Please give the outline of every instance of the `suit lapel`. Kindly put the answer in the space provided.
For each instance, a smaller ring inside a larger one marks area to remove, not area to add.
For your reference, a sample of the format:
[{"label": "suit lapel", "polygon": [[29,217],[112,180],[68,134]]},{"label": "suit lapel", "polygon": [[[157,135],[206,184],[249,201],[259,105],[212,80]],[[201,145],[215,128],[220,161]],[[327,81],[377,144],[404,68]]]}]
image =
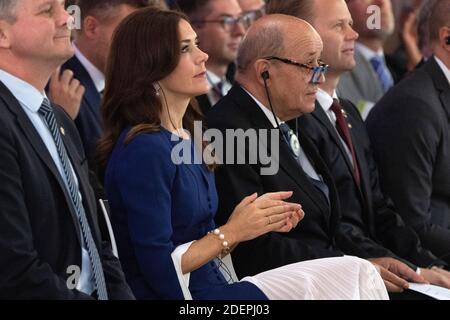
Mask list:
[{"label": "suit lapel", "polygon": [[[371,186],[370,185],[370,179],[368,169],[366,166],[366,161],[364,161],[364,156],[363,151],[360,147],[359,138],[355,133],[356,128],[357,128],[356,124],[352,121],[353,117],[349,110],[348,102],[344,99],[340,99],[341,104],[343,108],[347,113],[348,117],[347,120],[352,126],[349,131],[350,131],[350,135],[352,140],[355,153],[356,160],[358,163],[360,174],[361,186],[367,190],[370,190]],[[351,172],[356,184],[353,167],[349,160],[346,152],[341,143],[340,145],[345,156],[345,158],[348,163]]]},{"label": "suit lapel", "polygon": [[86,90],[84,94],[83,99],[89,107],[89,111],[94,114],[97,121],[100,126],[101,122],[101,116],[100,112],[99,107],[101,103],[101,96],[98,92],[92,79],[87,71],[78,59],[74,56],[64,65],[65,69],[69,69],[73,71],[76,78],[82,83]]},{"label": "suit lapel", "polygon": [[365,59],[363,55],[357,50],[355,52],[355,58],[356,64],[359,68],[354,68],[353,72],[351,73],[355,75],[355,82],[361,86],[365,90],[370,94],[370,98],[372,99],[376,96],[384,95],[383,88],[377,74],[374,69],[371,63]]},{"label": "suit lapel", "polygon": [[[350,110],[352,108],[357,112],[355,107],[348,101],[344,99],[340,99],[341,104],[344,109],[348,115],[348,120],[352,127],[350,130],[351,140],[352,138],[356,158],[359,168],[361,185],[358,193],[362,200],[362,204],[365,209],[364,212],[364,216],[367,220],[367,224],[372,235],[375,235],[374,225],[373,220],[373,211],[369,205],[372,200],[372,187],[371,183],[370,170],[364,154],[364,150],[361,147],[363,144],[359,142],[360,138],[355,131],[359,127],[354,119],[355,116],[353,114]],[[354,179],[353,169],[351,171]]]},{"label": "suit lapel", "polygon": [[[0,96],[4,101],[7,107],[16,117],[19,126],[22,130],[26,138],[29,140],[30,144],[44,164],[46,165],[58,183],[63,192],[67,204],[71,203],[71,198],[55,164],[47,148],[43,142],[40,136],[19,103],[4,85],[0,81]],[[80,242],[80,228],[75,210],[72,205],[68,205],[75,227],[77,230],[77,236]]]},{"label": "suit lapel", "polygon": [[430,74],[436,88],[439,92],[439,98],[450,122],[450,85],[442,70],[438,64],[434,57],[429,59],[430,61],[426,63],[425,67],[428,73]]},{"label": "suit lapel", "polygon": [[439,96],[445,110],[447,114],[449,122],[450,122],[450,89],[446,90],[444,90],[440,92],[440,96]]},{"label": "suit lapel", "polygon": [[[89,190],[86,189],[89,188],[89,181],[85,180],[84,177],[85,176],[81,170],[81,164],[83,160],[79,157],[74,156],[79,153],[75,147],[72,142],[66,135],[62,134],[61,136],[64,144],[73,169],[76,175],[78,182],[78,187],[83,199],[82,204],[85,210],[87,219],[89,220],[90,226],[93,226],[92,216],[88,213],[92,211],[88,207],[88,198]],[[60,119],[55,115],[59,124],[61,123]],[[95,234],[93,231],[92,233],[95,240]],[[79,223],[77,219],[77,224],[79,227]]]},{"label": "suit lapel", "polygon": [[[271,145],[266,146],[274,161],[278,161],[281,169],[295,181],[299,188],[303,190],[318,207],[324,212],[329,212],[330,209],[328,204],[318,192],[319,192],[312,184],[293,156],[289,148],[282,138],[281,133],[280,132],[279,147],[279,158],[272,154]],[[256,103],[243,89],[238,86],[234,86],[230,91],[229,95],[233,98],[234,101],[245,113],[248,119],[250,119],[253,125],[253,129],[273,129],[272,125],[265,115]],[[267,141],[271,141],[269,132],[269,137]]]},{"label": "suit lapel", "polygon": [[316,107],[312,115],[315,118],[326,128],[328,132],[331,136],[333,141],[338,147],[340,151],[343,155],[347,166],[354,178],[353,169],[353,167],[348,156],[346,151],[338,135],[338,133],[334,127],[320,104],[316,100]]},{"label": "suit lapel", "polygon": [[[319,174],[321,175],[324,182],[327,186],[329,190],[329,198],[330,204],[326,203],[326,208],[322,207],[330,213],[330,219],[325,219],[328,224],[330,231],[334,232],[334,230],[338,225],[340,218],[340,211],[338,203],[337,204],[338,198],[337,189],[336,189],[333,178],[325,162],[321,157],[319,152],[312,141],[308,137],[307,135],[302,132],[299,132],[299,139],[301,144],[308,156],[311,162]],[[321,199],[324,197],[320,197]]]}]

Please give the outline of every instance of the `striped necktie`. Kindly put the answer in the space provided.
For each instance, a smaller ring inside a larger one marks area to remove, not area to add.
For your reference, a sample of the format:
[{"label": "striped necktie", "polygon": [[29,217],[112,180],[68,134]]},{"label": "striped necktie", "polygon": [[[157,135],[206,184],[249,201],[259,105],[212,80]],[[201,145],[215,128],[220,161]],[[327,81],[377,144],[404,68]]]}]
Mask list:
[{"label": "striped necktie", "polygon": [[374,56],[370,61],[381,83],[384,92],[387,92],[394,84],[393,78],[388,69],[383,58],[379,56]]},{"label": "striped necktie", "polygon": [[99,254],[91,232],[84,208],[81,202],[79,191],[76,186],[75,179],[73,175],[66,149],[63,142],[59,131],[57,122],[51,106],[48,100],[45,98],[38,112],[45,122],[51,133],[54,140],[67,182],[67,186],[72,202],[72,204],[75,209],[82,234],[83,241],[88,252],[92,267],[97,293],[99,300],[107,300],[108,298],[105,280],[102,266]]}]

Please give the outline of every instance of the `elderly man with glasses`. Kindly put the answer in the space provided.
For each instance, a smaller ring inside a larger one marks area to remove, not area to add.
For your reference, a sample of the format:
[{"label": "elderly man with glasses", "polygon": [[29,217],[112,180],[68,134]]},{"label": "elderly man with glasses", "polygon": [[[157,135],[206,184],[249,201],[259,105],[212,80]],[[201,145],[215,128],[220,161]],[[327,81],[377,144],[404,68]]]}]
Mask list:
[{"label": "elderly man with glasses", "polygon": [[[232,254],[235,269],[239,277],[255,274],[290,263],[311,259],[344,255],[335,243],[334,238],[340,216],[337,200],[337,194],[329,172],[310,140],[300,130],[290,130],[286,122],[312,112],[314,108],[318,86],[325,81],[324,75],[328,67],[320,62],[323,46],[320,35],[306,21],[283,15],[271,15],[259,19],[253,23],[240,48],[237,60],[238,69],[235,84],[228,94],[207,114],[208,127],[218,129],[224,134],[224,153],[222,159],[225,163],[216,170],[216,179],[219,196],[219,209],[216,220],[218,224],[228,220],[232,207],[245,195],[285,190],[294,192],[290,201],[301,204],[306,214],[301,223],[288,234],[269,233],[249,242],[242,243]],[[278,169],[267,175],[261,174],[267,166],[266,154],[278,165]],[[230,132],[238,133],[240,129],[247,136],[236,144]]]}]

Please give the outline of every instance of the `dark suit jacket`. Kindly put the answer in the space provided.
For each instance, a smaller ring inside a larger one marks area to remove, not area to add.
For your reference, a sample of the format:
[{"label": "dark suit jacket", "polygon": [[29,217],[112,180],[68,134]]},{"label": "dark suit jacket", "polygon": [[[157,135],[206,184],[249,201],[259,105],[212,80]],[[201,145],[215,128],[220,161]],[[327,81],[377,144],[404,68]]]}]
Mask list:
[{"label": "dark suit jacket", "polygon": [[[6,87],[0,81],[0,150],[0,256],[0,299],[85,299],[91,297],[77,291],[67,289],[66,282],[68,277],[67,268],[72,265],[81,266],[80,227],[68,193],[54,162],[42,140],[19,103]],[[101,257],[110,298],[131,299],[132,295],[122,273],[119,261],[113,256],[108,243],[102,243],[97,223],[96,201],[88,180],[88,167],[77,131],[73,123],[60,108],[54,107],[55,115],[59,125],[65,129],[65,133],[62,137],[72,164],[77,175],[84,206],[94,238]]]},{"label": "dark suit jacket", "polygon": [[450,262],[450,84],[434,58],[430,58],[423,66],[402,82],[384,97],[371,112],[366,122],[380,172],[382,187],[390,195],[405,223],[413,227],[421,238],[423,245],[438,256],[447,255],[445,261]]},{"label": "dark suit jacket", "polygon": [[96,144],[102,132],[102,121],[100,109],[101,105],[101,97],[96,88],[93,81],[86,70],[76,56],[74,56],[62,65],[61,70],[69,69],[74,72],[74,76],[85,88],[85,93],[83,97],[79,113],[75,121],[77,127],[89,162],[91,166],[95,163],[95,156]]},{"label": "dark suit jacket", "polygon": [[361,187],[359,188],[355,180],[353,167],[336,130],[320,104],[316,101],[316,109],[312,114],[303,116],[298,119],[299,129],[312,139],[330,170],[336,184],[340,200],[342,216],[341,231],[338,238],[340,246],[346,249],[346,253],[361,256],[379,257],[383,256],[400,257],[424,267],[437,262],[442,265],[430,252],[422,249],[419,238],[412,228],[406,227],[390,201],[384,197],[380,189],[378,171],[374,160],[368,135],[363,121],[356,107],[347,100],[340,99],[341,104],[348,115],[347,119],[352,127],[350,131],[360,170]]},{"label": "dark suit jacket", "polygon": [[[334,237],[338,222],[340,218],[336,192],[327,169],[310,140],[301,134],[299,138],[303,148],[324,178],[326,183],[330,186],[331,207],[321,193],[312,184],[294,158],[286,143],[280,138],[277,142],[279,146],[279,171],[274,175],[260,175],[260,171],[263,166],[259,155],[256,164],[241,164],[221,166],[216,173],[216,179],[219,196],[219,208],[216,221],[218,225],[225,223],[236,205],[246,196],[256,192],[260,195],[267,192],[284,191],[294,191],[293,197],[289,201],[300,203],[305,211],[305,217],[294,230],[286,234],[282,233],[272,233],[266,234],[254,240],[242,243],[232,252],[233,260],[238,276],[251,275],[287,264],[304,260],[325,257],[342,255],[341,251],[335,247]],[[231,90],[207,115],[209,128],[217,128],[223,133],[228,129],[274,129],[265,115],[255,102],[237,83]],[[248,154],[249,146],[247,140],[246,145],[246,153]],[[278,155],[274,154],[271,159],[278,159]],[[226,145],[233,142],[225,140]],[[270,144],[267,150],[272,150]]]},{"label": "dark suit jacket", "polygon": [[208,95],[204,94],[203,95],[197,96],[196,99],[201,111],[203,115],[206,115],[208,112],[212,107],[212,105],[209,99]]}]

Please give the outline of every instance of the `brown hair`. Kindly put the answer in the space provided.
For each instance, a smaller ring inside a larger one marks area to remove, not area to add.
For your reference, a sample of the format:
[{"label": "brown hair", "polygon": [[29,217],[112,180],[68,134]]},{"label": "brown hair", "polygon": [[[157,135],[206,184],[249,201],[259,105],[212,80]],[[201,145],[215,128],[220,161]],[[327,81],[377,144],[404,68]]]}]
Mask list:
[{"label": "brown hair", "polygon": [[128,5],[135,8],[142,8],[146,7],[150,4],[148,0],[75,0],[75,4],[79,6],[83,21],[87,16],[93,16],[101,20],[107,19],[114,14],[114,9],[121,5]]},{"label": "brown hair", "polygon": [[306,21],[312,24],[314,17],[314,0],[268,0],[266,6],[266,14],[283,14],[292,16],[297,17]]},{"label": "brown hair", "polygon": [[189,17],[191,21],[201,20],[210,13],[210,3],[214,0],[177,0],[171,5],[171,9],[183,12],[185,14]]},{"label": "brown hair", "polygon": [[439,40],[439,35],[441,27],[450,26],[450,0],[441,0],[435,2],[431,11],[429,18],[429,36],[431,41],[435,41]]},{"label": "brown hair", "polygon": [[[146,8],[137,11],[128,16],[118,27],[113,38],[109,56],[106,74],[106,84],[102,109],[104,128],[98,147],[98,162],[102,173],[105,168],[109,157],[119,136],[124,129],[131,127],[125,140],[125,144],[141,133],[158,132],[161,127],[160,116],[163,106],[152,84],[166,77],[174,71],[179,62],[181,50],[179,35],[179,22],[183,19],[187,21],[187,17],[181,13],[173,11],[162,11],[155,8]],[[197,105],[190,104],[183,119],[183,126],[193,134],[194,121],[202,118]]]}]

